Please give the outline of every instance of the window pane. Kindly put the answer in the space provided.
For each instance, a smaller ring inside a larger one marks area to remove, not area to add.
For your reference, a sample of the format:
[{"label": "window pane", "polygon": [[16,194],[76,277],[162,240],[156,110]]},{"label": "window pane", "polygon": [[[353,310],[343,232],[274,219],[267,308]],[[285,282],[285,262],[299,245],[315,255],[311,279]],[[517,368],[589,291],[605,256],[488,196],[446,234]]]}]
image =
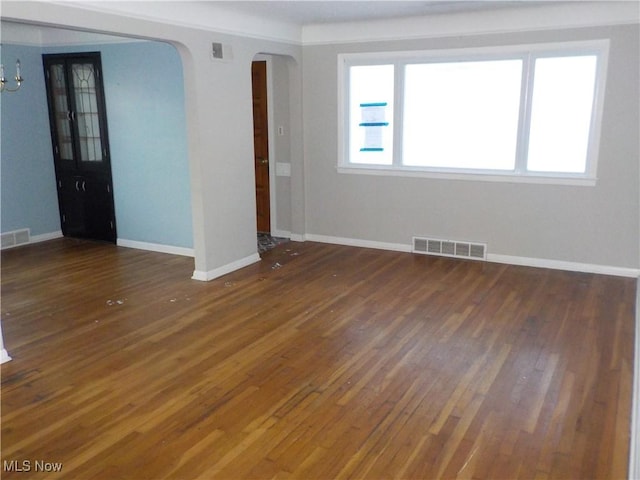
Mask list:
[{"label": "window pane", "polygon": [[350,124],[349,128],[350,150],[350,162],[360,164],[391,165],[393,156],[393,125],[394,65],[375,65],[373,66],[354,66],[350,68],[349,103],[349,110]]},{"label": "window pane", "polygon": [[527,168],[532,171],[582,173],[586,172],[586,163],[594,93],[597,60],[596,56],[541,58],[536,60],[532,104],[532,111]]},{"label": "window pane", "polygon": [[424,64],[408,65],[405,69],[403,147],[403,164],[409,166],[478,169],[513,170],[515,166],[522,70],[522,60],[512,60]]},{"label": "window pane", "polygon": [[102,161],[102,145],[99,126],[97,101],[96,82],[96,75],[92,63],[75,63],[71,65],[75,97],[75,104],[77,120],[77,131],[79,136],[80,156],[80,161],[97,162]]},{"label": "window pane", "polygon": [[52,64],[50,67],[50,78],[56,129],[55,132],[56,138],[56,142],[59,147],[60,158],[69,161],[73,161],[72,125],[68,108],[68,102],[66,84],[66,79],[64,73],[64,64]]}]

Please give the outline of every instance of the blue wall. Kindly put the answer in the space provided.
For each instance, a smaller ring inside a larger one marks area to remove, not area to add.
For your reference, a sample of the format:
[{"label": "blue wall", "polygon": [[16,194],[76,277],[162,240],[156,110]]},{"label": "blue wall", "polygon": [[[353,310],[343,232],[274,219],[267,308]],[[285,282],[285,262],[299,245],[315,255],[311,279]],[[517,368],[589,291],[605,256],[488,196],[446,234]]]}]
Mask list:
[{"label": "blue wall", "polygon": [[138,42],[124,45],[110,45],[101,47],[110,141],[118,238],[190,248],[193,244],[189,170],[187,151],[186,122],[184,107],[184,91],[181,59],[174,47],[163,43]]},{"label": "blue wall", "polygon": [[[23,227],[31,226],[33,234],[60,230],[57,209],[41,53],[64,53],[86,51],[100,51],[102,60],[110,145],[118,239],[180,247],[191,248],[193,243],[189,174],[184,106],[184,91],[181,60],[175,48],[167,44],[156,42],[133,42],[78,47],[43,48],[3,46],[3,57],[7,57],[5,64],[10,63],[8,56],[10,51],[19,50],[23,66],[28,65],[21,52],[29,52],[29,78],[25,67],[25,87],[33,78],[33,89],[39,94],[29,99],[28,108],[18,106],[8,100],[2,106],[2,231],[13,230],[5,222],[5,211],[12,205],[25,202],[21,189],[15,188],[7,192],[7,203],[5,204],[5,164],[13,164],[13,155],[5,155],[5,151],[24,150],[47,166],[49,174],[46,178],[39,178],[42,184],[51,186],[32,202],[41,210],[43,204],[53,205],[53,223],[36,232],[31,224],[37,220],[30,212],[22,212],[16,217]],[[16,116],[25,117],[25,112],[39,112],[42,141],[34,142],[34,128],[25,129],[19,125],[21,145],[8,133],[5,137],[5,119]],[[21,182],[23,172],[17,172],[11,177],[11,182]],[[16,168],[8,166],[8,173]],[[3,94],[3,103],[9,94]]]},{"label": "blue wall", "polygon": [[22,46],[2,45],[1,56],[9,88],[14,86],[15,64],[17,58],[21,60],[22,77],[26,79],[19,91],[14,93],[3,92],[0,96],[0,169],[1,187],[0,205],[1,231],[6,232],[29,227],[32,235],[41,235],[60,231],[60,222],[57,198],[42,61],[40,48]]}]

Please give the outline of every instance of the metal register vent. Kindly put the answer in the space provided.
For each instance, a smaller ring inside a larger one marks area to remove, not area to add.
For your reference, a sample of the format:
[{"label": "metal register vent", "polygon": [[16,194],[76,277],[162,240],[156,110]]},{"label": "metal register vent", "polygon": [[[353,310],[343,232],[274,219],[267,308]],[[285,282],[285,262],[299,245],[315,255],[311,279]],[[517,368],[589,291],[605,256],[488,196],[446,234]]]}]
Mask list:
[{"label": "metal register vent", "polygon": [[22,229],[18,230],[4,233],[1,234],[1,249],[9,248],[20,245],[26,244],[30,242],[30,229]]},{"label": "metal register vent", "polygon": [[487,245],[483,243],[475,243],[448,240],[419,237],[413,237],[412,252],[422,254],[481,260],[486,260],[486,253]]}]

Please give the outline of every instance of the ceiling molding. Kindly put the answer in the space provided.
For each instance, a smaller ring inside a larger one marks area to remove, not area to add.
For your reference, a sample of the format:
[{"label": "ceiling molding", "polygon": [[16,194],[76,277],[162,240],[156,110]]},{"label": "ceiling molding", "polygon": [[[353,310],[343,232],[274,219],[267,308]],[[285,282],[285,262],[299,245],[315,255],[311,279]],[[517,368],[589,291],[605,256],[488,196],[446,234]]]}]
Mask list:
[{"label": "ceiling molding", "polygon": [[[189,1],[115,1],[117,2],[77,0],[64,5],[101,13],[106,13],[125,16],[142,20],[165,23],[178,26],[203,30],[264,40],[297,44],[301,43],[301,26],[284,21],[238,12],[224,6],[225,2]],[[62,3],[57,0],[49,3]]]},{"label": "ceiling molding", "polygon": [[[509,2],[509,8],[471,10],[457,9],[432,15],[350,22],[312,24],[303,26],[284,21],[259,16],[259,12],[252,14],[223,7],[225,2],[127,1],[97,1],[77,0],[70,2],[48,0],[43,3],[70,9],[76,9],[147,21],[251,38],[297,45],[315,45],[458,36],[525,31],[640,23],[640,3],[633,1],[602,0],[598,1],[533,1]],[[7,31],[3,27],[2,42],[38,45],[76,45],[90,43],[110,43],[136,40],[122,36],[93,34],[91,38],[87,32],[53,29],[27,35],[23,32]],[[37,2],[25,2],[24,5],[37,5]],[[2,0],[5,6],[14,2]]]},{"label": "ceiling molding", "polygon": [[301,40],[303,45],[316,45],[445,37],[446,36],[465,36],[483,34],[589,27],[640,23],[640,3],[626,1],[604,1],[595,2],[521,2],[529,6],[492,11],[488,10],[405,18],[397,18],[392,21],[384,20],[376,20],[335,24],[304,25]]},{"label": "ceiling molding", "polygon": [[62,27],[52,27],[21,23],[17,23],[3,20],[0,27],[1,35],[1,40],[3,44],[14,44],[26,46],[41,47],[55,47],[89,45],[99,45],[138,42],[145,40],[120,36],[108,35],[84,31],[66,29]]}]

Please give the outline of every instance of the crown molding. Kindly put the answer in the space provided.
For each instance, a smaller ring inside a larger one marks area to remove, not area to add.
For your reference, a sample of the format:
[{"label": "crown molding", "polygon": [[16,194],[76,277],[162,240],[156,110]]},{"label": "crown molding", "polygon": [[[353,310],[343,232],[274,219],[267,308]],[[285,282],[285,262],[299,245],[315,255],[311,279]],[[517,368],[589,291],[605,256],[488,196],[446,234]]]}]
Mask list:
[{"label": "crown molding", "polygon": [[83,45],[98,45],[140,42],[145,40],[133,38],[111,35],[107,35],[84,31],[66,29],[62,27],[52,27],[7,21],[2,20],[0,24],[1,38],[2,44],[11,44],[41,48],[46,47],[78,46]]},{"label": "crown molding", "polygon": [[640,23],[640,3],[633,1],[620,1],[606,0],[589,2],[576,0],[569,2],[523,0],[521,7],[506,8],[495,11],[487,10],[436,15],[372,21],[303,26],[301,41],[303,45],[320,45],[415,39],[502,33],[602,26]]},{"label": "crown molding", "polygon": [[57,0],[48,0],[49,3],[58,4],[100,13],[119,15],[142,20],[164,23],[182,27],[193,28],[227,34],[263,40],[297,44],[301,44],[301,26],[293,24],[248,14],[239,13],[224,7],[224,2],[216,3],[203,1],[197,2],[161,1],[98,1],[76,0],[64,2]]},{"label": "crown molding", "polygon": [[[473,35],[628,24],[640,24],[640,3],[635,1],[621,1],[611,0],[589,1],[522,0],[522,6],[489,10],[460,11],[423,16],[342,23],[319,24],[302,26],[232,11],[219,4],[213,5],[207,2],[191,2],[187,5],[168,1],[97,1],[77,0],[71,1],[49,0],[40,2],[2,0],[3,18],[6,11],[10,12],[8,19],[18,22],[38,23],[38,5],[90,13],[108,14],[112,16],[184,27],[263,40],[304,46]],[[3,21],[2,42],[39,46],[48,45],[74,45],[90,43],[109,43],[135,40],[132,38],[94,34],[90,39],[87,32],[73,31],[52,34],[53,28],[30,36],[5,30]],[[65,24],[58,27],[64,30]]]}]

